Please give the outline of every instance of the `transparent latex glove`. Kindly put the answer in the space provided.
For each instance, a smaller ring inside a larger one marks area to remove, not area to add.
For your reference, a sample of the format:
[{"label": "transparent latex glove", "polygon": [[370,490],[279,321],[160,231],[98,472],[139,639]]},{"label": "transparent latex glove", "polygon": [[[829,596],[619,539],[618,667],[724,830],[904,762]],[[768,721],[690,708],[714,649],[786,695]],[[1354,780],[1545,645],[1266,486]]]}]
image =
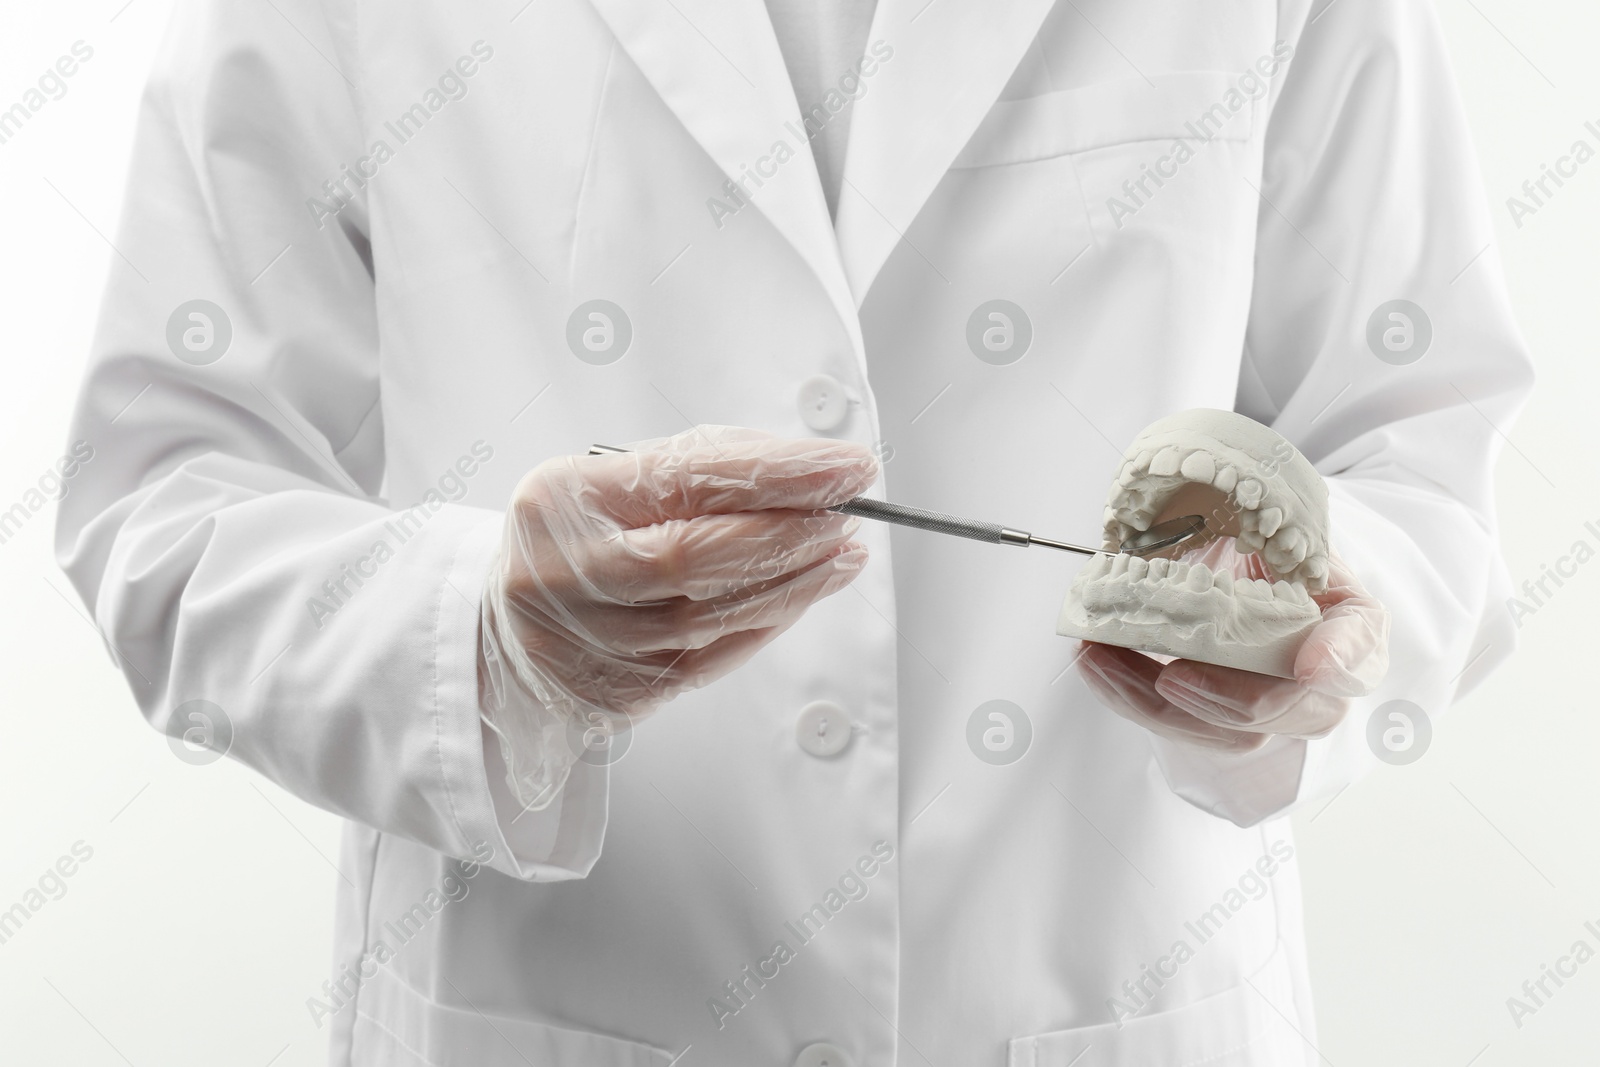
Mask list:
[{"label": "transparent latex glove", "polygon": [[[1129,649],[1084,641],[1079,665],[1086,684],[1106,707],[1164,737],[1209,749],[1237,752],[1253,751],[1278,734],[1307,739],[1325,737],[1346,717],[1354,698],[1371,692],[1388,671],[1389,616],[1384,606],[1368,594],[1337,553],[1331,553],[1327,593],[1313,597],[1322,612],[1322,621],[1313,629],[1297,654],[1294,679],[1282,679],[1183,659],[1165,663]],[[1230,538],[1212,542],[1181,558],[1202,562],[1214,570],[1231,570],[1235,577],[1271,577],[1258,556],[1240,553]]]},{"label": "transparent latex glove", "polygon": [[484,720],[498,736],[514,797],[527,809],[543,808],[556,796],[575,760],[594,747],[595,735],[621,732],[668,700],[729,673],[796,622],[811,604],[847,586],[866,562],[865,546],[850,540],[861,520],[822,509],[862,494],[878,477],[878,462],[859,444],[821,439],[783,439],[750,429],[702,425],[673,437],[636,443],[624,454],[565,456],[538,465],[521,480],[508,507],[501,547],[484,589],[478,675]]}]

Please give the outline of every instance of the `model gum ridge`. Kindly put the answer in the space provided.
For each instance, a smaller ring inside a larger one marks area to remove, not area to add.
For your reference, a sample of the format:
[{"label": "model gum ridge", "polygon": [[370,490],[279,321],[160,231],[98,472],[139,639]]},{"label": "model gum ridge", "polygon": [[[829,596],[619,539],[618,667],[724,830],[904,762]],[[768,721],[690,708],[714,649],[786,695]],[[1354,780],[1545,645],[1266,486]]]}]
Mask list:
[{"label": "model gum ridge", "polygon": [[[1307,633],[1320,621],[1320,610],[1311,595],[1326,592],[1328,571],[1328,502],[1325,481],[1291,443],[1271,429],[1235,412],[1198,408],[1161,419],[1140,433],[1121,460],[1105,509],[1103,549],[1080,570],[1063,604],[1057,632],[1066,636],[1290,678],[1296,654]],[[1188,515],[1204,516],[1207,528],[1201,540],[1168,550],[1167,557],[1205,554],[1200,545],[1231,536],[1239,553],[1254,553],[1271,579],[1236,578],[1230,569],[1213,570],[1203,562],[1116,554],[1120,545],[1133,534],[1165,520]]]}]

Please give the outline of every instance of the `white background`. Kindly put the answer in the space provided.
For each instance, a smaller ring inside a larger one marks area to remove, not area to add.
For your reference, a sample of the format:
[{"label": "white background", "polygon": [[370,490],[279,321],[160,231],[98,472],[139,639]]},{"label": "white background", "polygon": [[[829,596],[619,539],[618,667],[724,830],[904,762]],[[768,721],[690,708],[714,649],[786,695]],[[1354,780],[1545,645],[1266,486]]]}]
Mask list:
[{"label": "white background", "polygon": [[[94,850],[67,888],[0,949],[0,1060],[32,1064],[293,1067],[325,1063],[325,1039],[304,1008],[328,973],[338,822],[232,763],[188,766],[144,723],[51,553],[53,504],[0,547],[0,638],[4,726],[0,749],[0,911],[10,906],[80,839]],[[1600,1003],[1600,960],[1589,962],[1537,1014],[1514,1025],[1505,1000],[1583,937],[1585,919],[1600,925],[1600,842],[1593,820],[1600,794],[1600,726],[1595,721],[1592,599],[1600,588],[1600,560],[1586,566],[1524,625],[1518,655],[1438,725],[1432,749],[1415,765],[1385,768],[1297,820],[1322,1057],[1336,1067],[1593,1064]],[[1582,137],[1599,148],[1600,76],[1593,59],[1600,9],[1581,1],[1439,0],[1521,324],[1541,370],[1540,390],[1511,434],[1497,477],[1506,556],[1519,584],[1600,528],[1600,484],[1592,470],[1600,377],[1593,342],[1599,310],[1600,158],[1593,161],[1518,229],[1504,201]],[[137,100],[171,0],[5,0],[0,7],[0,108],[13,102],[78,39],[96,54],[0,153],[0,334],[7,346],[0,402],[0,511],[19,499],[64,450],[69,413],[108,268]]]}]

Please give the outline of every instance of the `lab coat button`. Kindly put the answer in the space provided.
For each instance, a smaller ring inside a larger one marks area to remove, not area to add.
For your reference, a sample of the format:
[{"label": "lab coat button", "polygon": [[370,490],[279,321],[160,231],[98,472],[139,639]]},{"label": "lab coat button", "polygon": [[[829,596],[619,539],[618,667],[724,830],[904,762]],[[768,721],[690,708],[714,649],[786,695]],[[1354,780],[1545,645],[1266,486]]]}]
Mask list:
[{"label": "lab coat button", "polygon": [[[798,717],[796,732],[797,742],[804,751],[819,758],[827,758],[838,754],[849,744],[851,735],[851,724],[843,709],[837,704],[827,701],[816,701],[805,706]],[[832,1046],[815,1045],[811,1048],[827,1048]]]},{"label": "lab coat button", "polygon": [[816,1043],[806,1047],[800,1052],[795,1061],[795,1067],[849,1067],[849,1062],[839,1048],[827,1043]]},{"label": "lab coat button", "polygon": [[834,430],[844,422],[848,414],[850,401],[844,385],[831,375],[815,375],[800,385],[798,403],[802,419],[807,426],[816,431],[823,432]]}]

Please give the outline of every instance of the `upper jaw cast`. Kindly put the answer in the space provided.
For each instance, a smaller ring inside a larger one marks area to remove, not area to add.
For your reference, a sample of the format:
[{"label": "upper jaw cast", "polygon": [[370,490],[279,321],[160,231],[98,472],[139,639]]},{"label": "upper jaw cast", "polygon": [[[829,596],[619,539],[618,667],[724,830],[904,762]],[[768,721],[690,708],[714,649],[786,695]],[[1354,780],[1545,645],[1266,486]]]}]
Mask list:
[{"label": "upper jaw cast", "polygon": [[1314,595],[1326,592],[1328,573],[1328,501],[1326,484],[1304,456],[1278,433],[1236,412],[1195,408],[1162,419],[1143,430],[1127,450],[1109,495],[1103,531],[1107,550],[1112,551],[1135,532],[1167,519],[1196,513],[1207,519],[1208,537],[1234,536],[1240,551],[1256,553],[1275,577],[1301,586]]}]

